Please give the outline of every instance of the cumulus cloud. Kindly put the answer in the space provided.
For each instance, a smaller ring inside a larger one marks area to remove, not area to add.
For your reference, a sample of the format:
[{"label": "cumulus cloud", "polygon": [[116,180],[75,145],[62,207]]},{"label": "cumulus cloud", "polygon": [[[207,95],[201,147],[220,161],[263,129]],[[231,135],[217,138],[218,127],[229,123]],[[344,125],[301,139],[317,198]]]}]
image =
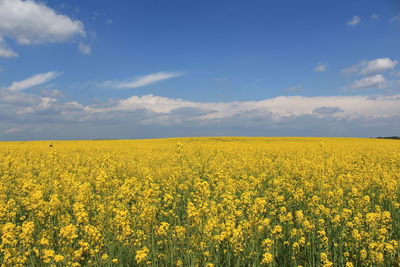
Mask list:
[{"label": "cumulus cloud", "polygon": [[355,26],[359,24],[361,20],[360,16],[353,16],[352,19],[347,22],[347,25],[351,26]]},{"label": "cumulus cloud", "polygon": [[78,48],[80,52],[81,53],[87,55],[91,54],[91,47],[88,45],[83,43],[79,43]]},{"label": "cumulus cloud", "polygon": [[70,112],[82,111],[83,106],[77,102],[60,102],[56,99],[49,97],[40,97],[40,101],[37,105],[24,108],[18,111],[18,115],[22,116],[27,115],[30,117],[52,116],[54,119],[58,119],[67,120],[67,113]]},{"label": "cumulus cloud", "polygon": [[376,58],[376,59],[368,61],[366,60],[362,61],[357,64],[350,67],[342,70],[342,73],[346,75],[354,73],[357,73],[362,75],[366,75],[385,72],[386,71],[394,68],[398,63],[396,60],[393,60],[389,58]]},{"label": "cumulus cloud", "polygon": [[182,75],[181,73],[173,72],[156,72],[158,73],[154,73],[143,76],[137,78],[132,81],[125,82],[109,81],[103,83],[103,86],[108,86],[116,88],[126,89],[130,89],[142,87],[147,85],[156,83],[165,80],[177,77]]},{"label": "cumulus cloud", "polygon": [[5,42],[3,37],[1,35],[0,37],[0,57],[9,58],[13,57],[17,57],[18,55],[17,53],[10,48],[8,48]]},{"label": "cumulus cloud", "polygon": [[21,81],[13,82],[7,89],[10,91],[20,91],[36,86],[46,83],[50,81],[60,75],[60,73],[52,71],[52,72],[43,73],[37,74],[26,79]]},{"label": "cumulus cloud", "polygon": [[114,111],[124,112],[128,112],[136,110],[144,110],[156,114],[168,114],[177,109],[190,108],[205,111],[205,115],[201,116],[202,119],[221,119],[230,117],[244,113],[257,111],[264,114],[273,114],[275,118],[279,118],[306,115],[311,115],[323,107],[334,108],[341,113],[341,117],[353,116],[358,114],[358,116],[400,115],[400,110],[397,106],[400,102],[400,96],[389,97],[379,96],[373,99],[366,96],[324,96],[316,97],[294,96],[283,96],[257,101],[212,102],[196,102],[180,99],[175,99],[152,95],[146,95],[142,96],[133,96],[129,98],[116,101],[104,106],[100,105],[95,105],[87,107],[87,111],[93,113],[106,113]]},{"label": "cumulus cloud", "polygon": [[37,44],[51,42],[63,42],[71,39],[76,36],[85,36],[84,24],[80,21],[71,19],[70,17],[56,13],[54,10],[41,3],[30,0],[26,1],[18,0],[0,0],[0,36],[7,36],[17,40],[18,43],[27,45],[32,44]]},{"label": "cumulus cloud", "polygon": [[364,77],[364,78],[357,80],[356,81],[352,83],[350,87],[353,89],[361,89],[378,88],[382,89],[388,87],[389,83],[387,82],[385,77],[381,74],[376,74],[376,75]]},{"label": "cumulus cloud", "polygon": [[210,102],[199,102],[151,95],[137,96],[90,105],[84,105],[76,101],[65,102],[52,97],[43,97],[21,91],[0,90],[0,139],[42,139],[123,138],[149,138],[194,135],[306,135],[310,136],[319,135],[329,136],[334,135],[356,136],[361,135],[378,136],[384,129],[388,131],[400,130],[400,95],[386,96],[327,96],[313,97],[299,96],[277,97],[256,101]]},{"label": "cumulus cloud", "polygon": [[327,68],[328,64],[320,63],[313,69],[315,72],[325,72]]},{"label": "cumulus cloud", "polygon": [[[5,113],[3,115],[7,113],[15,111],[18,108],[24,106],[28,106],[35,105],[39,103],[38,99],[40,99],[36,96],[31,94],[26,94],[22,92],[15,92],[2,89],[4,90],[0,90],[0,105],[2,106],[1,113]],[[7,105],[10,105],[10,108],[3,108]]]}]

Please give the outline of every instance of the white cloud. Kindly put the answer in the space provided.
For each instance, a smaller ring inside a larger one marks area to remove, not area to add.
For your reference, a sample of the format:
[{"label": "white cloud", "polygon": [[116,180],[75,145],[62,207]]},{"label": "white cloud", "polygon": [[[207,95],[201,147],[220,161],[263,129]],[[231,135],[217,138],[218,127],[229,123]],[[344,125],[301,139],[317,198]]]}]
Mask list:
[{"label": "white cloud", "polygon": [[319,63],[313,70],[316,72],[325,72],[327,68],[328,64],[323,63]]},{"label": "white cloud", "polygon": [[375,13],[374,12],[371,16],[371,19],[375,20],[379,19],[379,15]]},{"label": "white cloud", "polygon": [[38,85],[46,83],[50,81],[60,75],[60,73],[56,72],[46,72],[48,73],[43,73],[37,74],[26,79],[21,81],[15,82],[12,83],[7,89],[14,92],[21,91]]},{"label": "white cloud", "polygon": [[394,16],[391,18],[391,22],[394,23],[400,21],[400,16]]},{"label": "white cloud", "polygon": [[110,25],[110,23],[111,25],[113,21],[110,19],[106,19],[106,24]]},{"label": "white cloud", "polygon": [[352,19],[347,22],[347,25],[351,26],[355,26],[360,23],[361,19],[360,16],[353,16]]},{"label": "white cloud", "polygon": [[376,88],[383,89],[381,88],[386,88],[389,84],[386,80],[384,76],[381,74],[377,74],[373,76],[368,76],[358,80],[352,83],[350,87],[354,89],[359,89]]},{"label": "white cloud", "polygon": [[49,42],[63,42],[69,40],[75,36],[85,36],[85,31],[82,21],[74,20],[65,15],[58,14],[52,9],[43,4],[30,0],[26,1],[18,0],[0,0],[0,35],[7,36],[17,40],[21,44],[37,44]]},{"label": "white cloud", "polygon": [[387,135],[391,132],[400,130],[400,95],[384,96],[321,96],[311,97],[301,96],[277,97],[256,101],[210,102],[198,102],[151,95],[137,96],[85,106],[76,101],[66,102],[50,97],[42,97],[20,91],[0,90],[0,139],[45,139],[146,138],[203,135],[230,135],[253,136],[257,135],[330,136],[370,136]]},{"label": "white cloud", "polygon": [[[400,95],[386,96],[317,96],[313,97],[299,96],[282,96],[256,101],[210,102],[197,102],[151,95],[134,96],[124,99],[111,101],[107,103],[85,106],[77,102],[63,102],[51,97],[41,97],[25,93],[0,90],[0,113],[12,113],[26,116],[33,113],[37,115],[50,114],[60,116],[56,121],[71,120],[76,122],[83,121],[113,120],[120,119],[137,120],[147,123],[151,122],[162,123],[176,122],[177,117],[182,121],[195,121],[206,123],[219,120],[242,118],[245,114],[246,118],[257,117],[264,117],[275,122],[289,118],[305,116],[331,116],[344,119],[363,118],[386,118],[394,116],[400,116]],[[140,118],[132,117],[132,114],[142,114]],[[1,108],[6,104],[11,105],[5,109]],[[120,123],[129,124],[128,120]]]},{"label": "white cloud", "polygon": [[10,48],[8,48],[2,36],[0,36],[0,57],[9,58],[13,57],[17,57],[18,55],[17,53]]},{"label": "white cloud", "polygon": [[381,73],[394,68],[398,63],[396,60],[393,60],[389,58],[376,58],[376,59],[368,61],[365,60],[360,62],[357,64],[343,70],[342,72],[345,74],[349,74],[356,73],[364,75],[374,74],[377,73]]},{"label": "white cloud", "polygon": [[83,43],[79,43],[78,47],[80,52],[81,53],[87,55],[91,54],[91,47],[88,45]]},{"label": "white cloud", "polygon": [[106,82],[105,85],[114,86],[112,87],[129,89],[136,88],[144,86],[155,83],[160,81],[169,79],[177,77],[181,75],[181,73],[171,72],[156,72],[158,73],[154,73],[139,77],[132,81],[128,82]]},{"label": "white cloud", "polygon": [[196,102],[179,99],[175,99],[152,95],[146,95],[142,96],[133,96],[129,98],[116,101],[103,106],[97,105],[86,107],[87,112],[94,113],[127,112],[142,110],[162,115],[173,114],[175,110],[190,109],[200,110],[205,111],[195,118],[201,120],[221,119],[234,117],[246,113],[257,111],[257,114],[272,115],[276,119],[294,116],[312,115],[323,108],[320,107],[328,107],[341,112],[335,112],[335,116],[345,117],[364,116],[385,116],[400,115],[400,110],[398,106],[400,103],[400,95],[394,96],[380,96],[372,98],[367,96],[318,96],[314,97],[296,96],[283,96],[257,101],[212,102]]},{"label": "white cloud", "polygon": [[39,91],[41,92],[39,93],[43,96],[45,96],[55,98],[60,98],[65,96],[61,91],[56,89],[52,90],[50,90],[43,89]]},{"label": "white cloud", "polygon": [[394,61],[388,58],[377,58],[377,59],[367,62],[366,63],[364,67],[360,72],[362,74],[367,74],[383,72],[387,70],[392,69],[397,65],[397,61],[394,60]]}]

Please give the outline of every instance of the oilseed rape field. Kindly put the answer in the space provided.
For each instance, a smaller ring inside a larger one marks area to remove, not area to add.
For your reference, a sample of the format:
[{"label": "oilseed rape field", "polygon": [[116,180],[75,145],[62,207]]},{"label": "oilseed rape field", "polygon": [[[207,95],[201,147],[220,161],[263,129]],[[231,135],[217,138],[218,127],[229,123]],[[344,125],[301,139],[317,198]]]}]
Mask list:
[{"label": "oilseed rape field", "polygon": [[400,262],[400,141],[393,140],[330,138],[185,138],[150,140],[84,141],[0,142],[0,262],[4,266],[294,266],[398,266]]}]

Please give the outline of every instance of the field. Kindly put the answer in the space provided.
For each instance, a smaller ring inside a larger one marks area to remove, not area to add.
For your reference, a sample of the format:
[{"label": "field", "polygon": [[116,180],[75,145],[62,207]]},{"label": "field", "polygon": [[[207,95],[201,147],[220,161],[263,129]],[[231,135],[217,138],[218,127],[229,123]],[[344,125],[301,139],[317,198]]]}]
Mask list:
[{"label": "field", "polygon": [[0,261],[3,266],[66,266],[311,266],[399,266],[400,259],[400,140],[328,138],[183,138],[154,140],[0,142]]}]

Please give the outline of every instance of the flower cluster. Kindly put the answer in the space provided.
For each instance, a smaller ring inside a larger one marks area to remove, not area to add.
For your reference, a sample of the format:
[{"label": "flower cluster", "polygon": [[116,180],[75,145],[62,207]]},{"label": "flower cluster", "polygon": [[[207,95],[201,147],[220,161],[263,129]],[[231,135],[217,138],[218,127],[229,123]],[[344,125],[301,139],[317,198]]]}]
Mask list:
[{"label": "flower cluster", "polygon": [[395,266],[400,265],[400,163],[400,142],[389,140],[331,138],[180,138],[182,139],[115,141],[58,141],[49,146],[48,142],[0,142],[0,261],[3,266],[282,266]]}]

